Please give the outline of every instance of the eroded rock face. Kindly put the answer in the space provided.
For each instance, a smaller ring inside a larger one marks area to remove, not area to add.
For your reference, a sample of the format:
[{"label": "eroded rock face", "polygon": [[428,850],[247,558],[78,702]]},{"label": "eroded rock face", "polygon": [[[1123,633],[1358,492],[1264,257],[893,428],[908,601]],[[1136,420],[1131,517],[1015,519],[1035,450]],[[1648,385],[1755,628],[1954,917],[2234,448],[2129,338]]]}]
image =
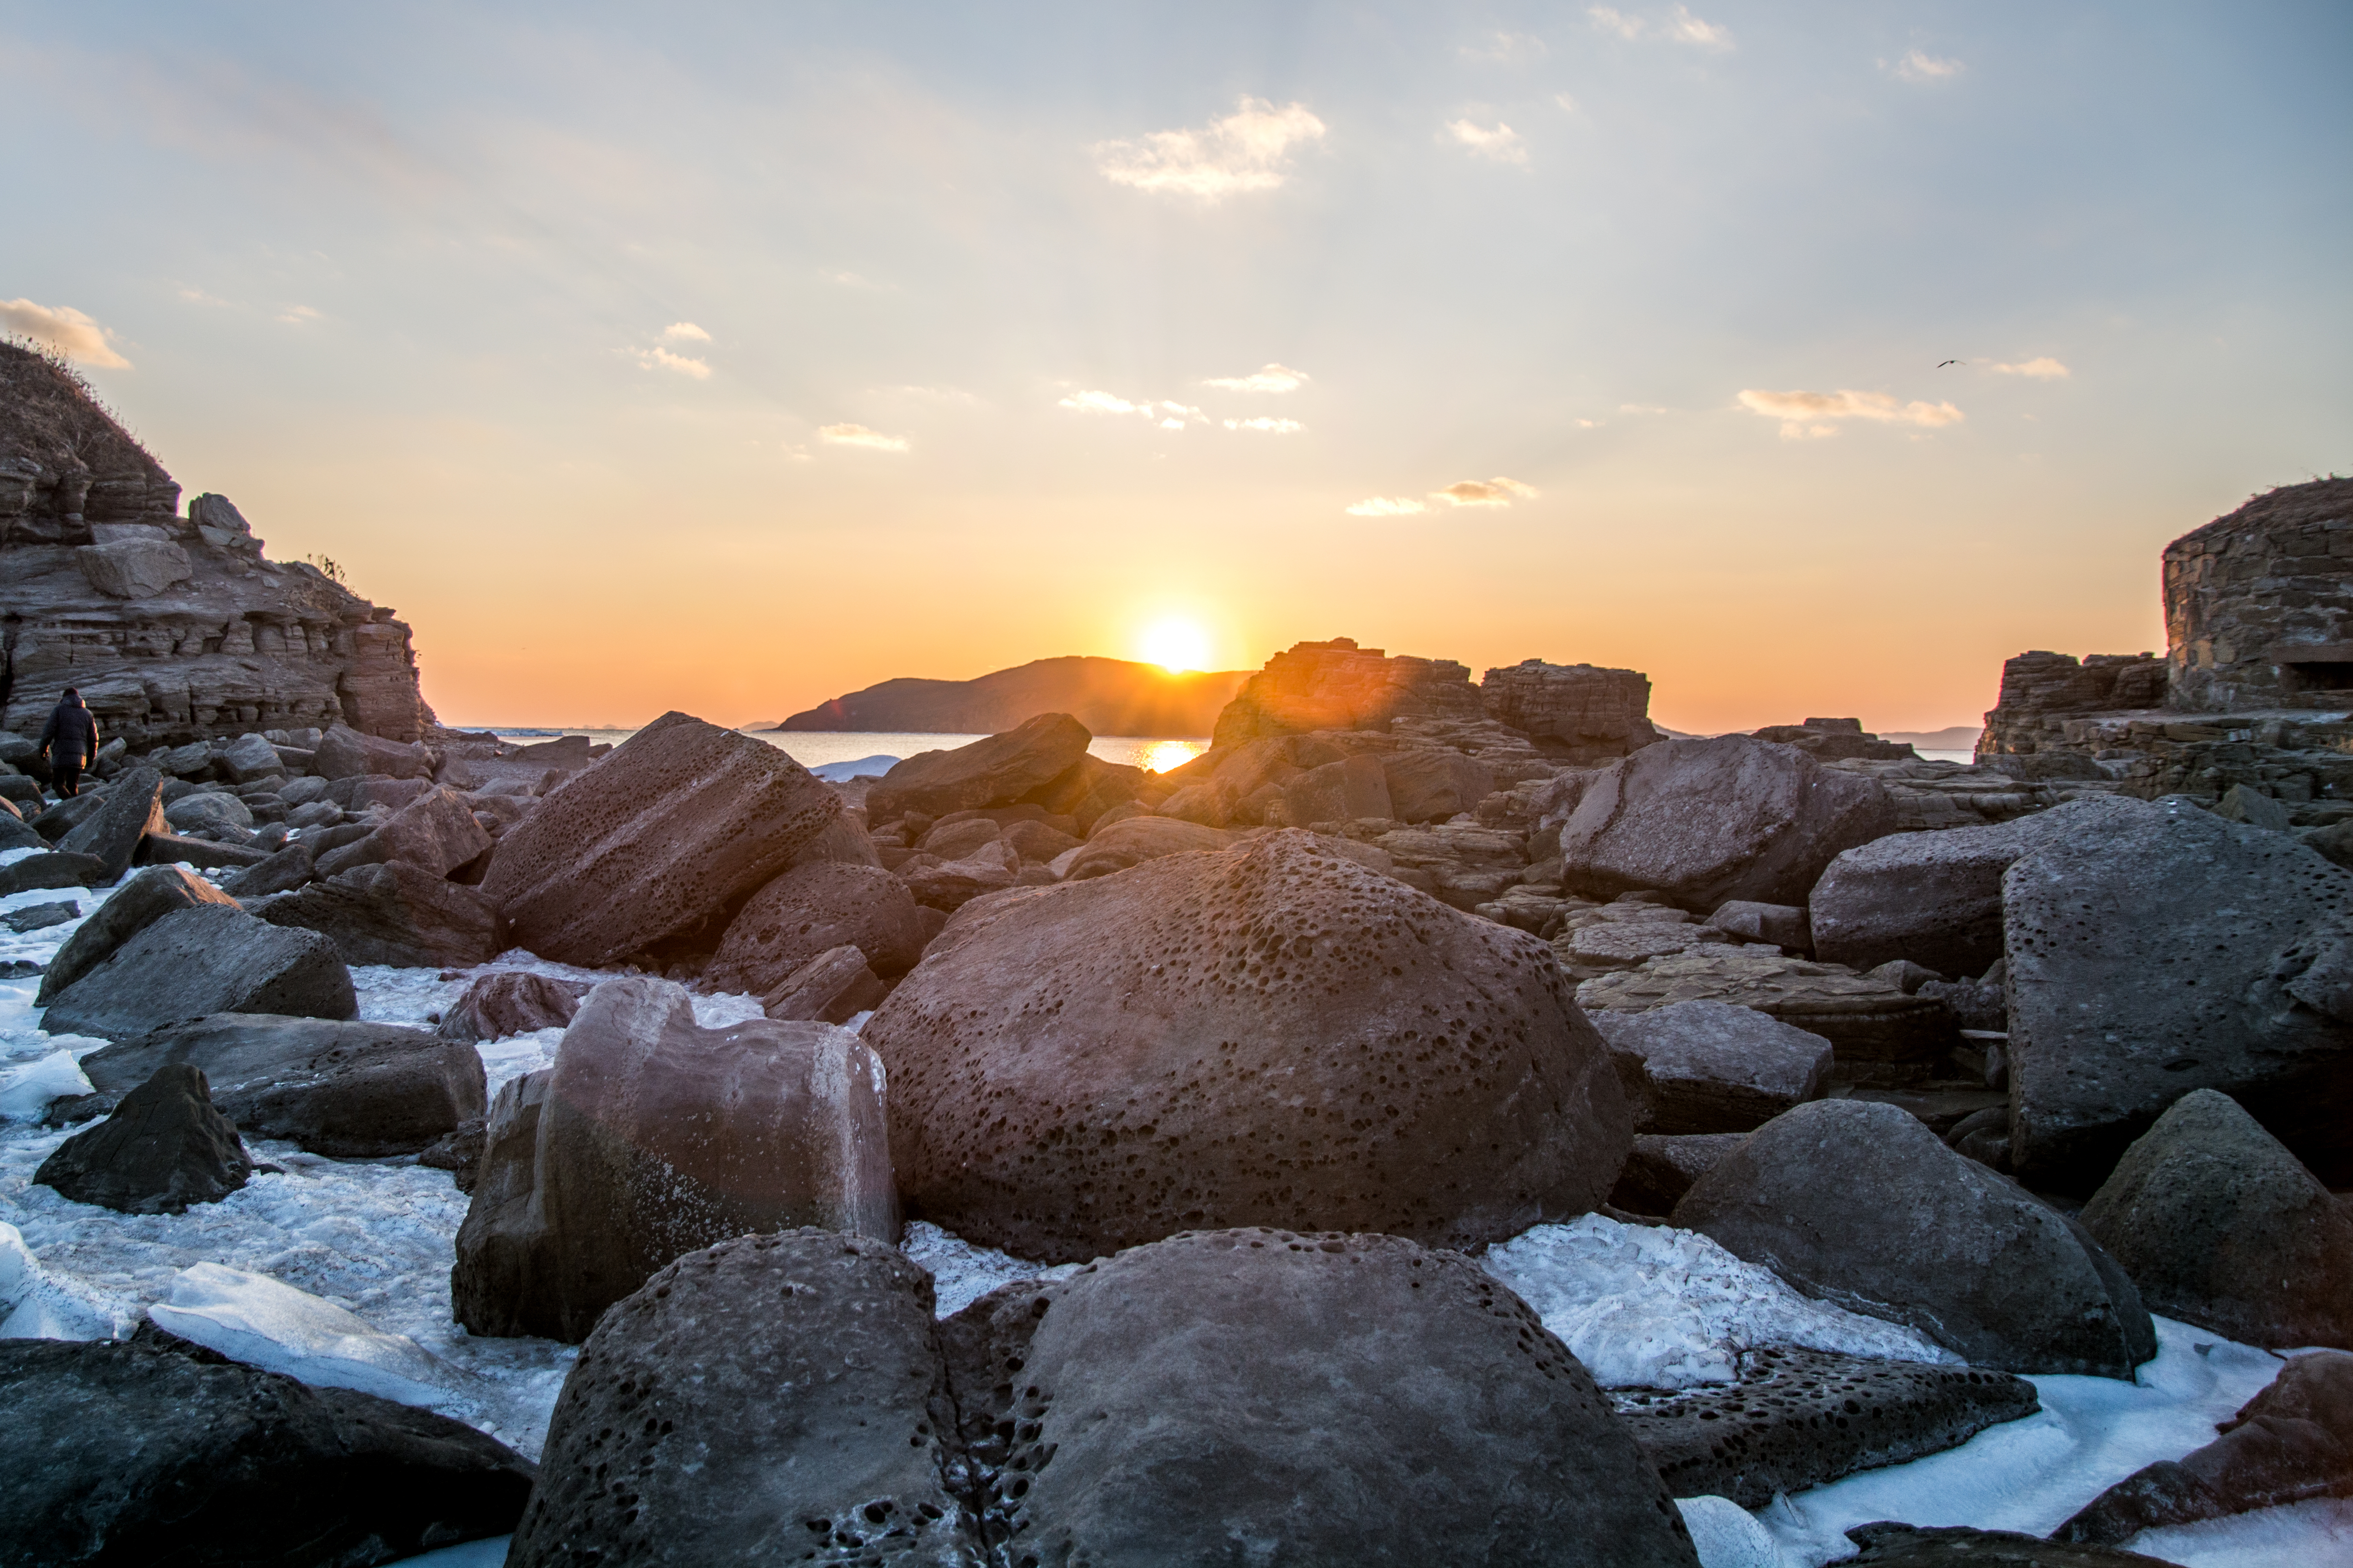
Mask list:
[{"label": "eroded rock face", "polygon": [[1565,881],[1573,889],[1608,896],[1642,888],[1667,892],[1684,907],[1703,913],[1729,900],[1799,905],[1836,855],[1896,830],[1893,799],[1877,781],[1825,768],[1799,751],[1739,735],[1713,740],[1664,742],[1643,748],[1594,777],[1557,824]]},{"label": "eroded rock face", "polygon": [[1662,739],[1646,716],[1651,683],[1641,672],[1582,665],[1562,666],[1531,658],[1513,667],[1487,669],[1480,687],[1488,716],[1535,739],[1548,752],[1578,765],[1592,765],[1619,758]]},{"label": "eroded rock face", "polygon": [[327,938],[346,964],[387,964],[408,967],[468,966],[489,961],[505,947],[495,907],[478,891],[404,861],[362,866],[252,904],[250,914],[275,926],[315,931]]},{"label": "eroded rock face", "polygon": [[67,1139],[40,1164],[34,1180],[75,1201],[130,1214],[179,1214],[194,1204],[215,1203],[246,1184],[253,1167],[233,1125],[211,1104],[206,1075],[195,1065],[164,1065],[125,1094],[111,1114],[98,1125]]},{"label": "eroded rock face", "polygon": [[1212,735],[1215,748],[1236,746],[1261,737],[1324,730],[1387,730],[1395,718],[1408,716],[1478,721],[1485,716],[1480,692],[1470,684],[1468,668],[1454,661],[1385,656],[1383,649],[1361,649],[1354,639],[1344,637],[1324,642],[1302,642],[1268,660],[1219,714]]},{"label": "eroded rock face", "polygon": [[451,1295],[457,1318],[478,1334],[584,1340],[602,1312],[673,1259],[727,1237],[810,1225],[895,1241],[900,1215],[891,1176],[881,1076],[858,1037],[821,1024],[756,1020],[717,1030],[699,1027],[684,987],[650,978],[608,982],[592,992],[567,1030],[554,1067],[502,1089],[490,1115],[482,1173],[458,1241]]},{"label": "eroded rock face", "polygon": [[2211,1329],[2233,1340],[2275,1349],[2324,1345],[2353,1350],[2353,1222],[2337,1198],[2233,1100],[2214,1090],[2199,1089],[2175,1103],[2129,1150],[2080,1215],[2084,1226],[2128,1272],[2151,1310]]},{"label": "eroded rock face", "polygon": [[1673,1224],[1706,1235],[1745,1260],[1767,1267],[1801,1291],[1852,1310],[1912,1326],[1978,1366],[2021,1373],[2077,1373],[2125,1378],[2157,1352],[2153,1326],[2128,1278],[2077,1225],[2005,1179],[1947,1148],[1921,1121],[1890,1104],[1823,1100],[1799,1107],[1762,1127],[1696,1180],[1673,1212]]},{"label": "eroded rock face", "polygon": [[900,879],[875,867],[821,862],[797,867],[772,880],[756,894],[727,928],[703,979],[712,989],[765,994],[818,955],[845,944],[857,948],[878,976],[894,976],[911,969],[922,954],[923,942],[913,897]]},{"label": "eroded rock face", "polygon": [[867,794],[868,820],[879,825],[914,811],[936,817],[953,812],[1011,805],[1060,780],[1084,759],[1092,735],[1068,713],[1039,714],[1013,729],[954,750],[921,753],[896,763]]},{"label": "eroded rock face", "polygon": [[841,814],[840,797],[780,750],[675,711],[640,731],[594,766],[565,782],[503,835],[481,890],[509,923],[511,942],[543,956],[596,967],[703,931],[715,944],[715,923],[774,877]]},{"label": "eroded rock face", "polygon": [[1630,1112],[1600,1042],[1568,998],[1549,950],[1527,934],[1461,914],[1287,830],[1231,851],[1155,859],[1109,878],[1006,896],[945,934],[862,1031],[890,1068],[894,1166],[913,1209],[965,1237],[1035,1259],[1079,1259],[1203,1225],[1286,1222],[1385,1231],[1431,1242],[1474,1245],[1591,1209],[1616,1178],[1630,1137]]},{"label": "eroded rock face", "polygon": [[2087,1194],[2099,1187],[2128,1144],[2176,1100],[2197,1088],[2219,1089],[2243,1106],[2325,1183],[2353,1181],[2353,1008],[2327,989],[2327,976],[2343,953],[2345,910],[2353,908],[2353,877],[2287,836],[2224,821],[2177,796],[2145,806],[2118,802],[2116,811],[2014,863],[2003,882],[2010,1017],[2010,1161],[2021,1182],[2042,1190]]},{"label": "eroded rock face", "polygon": [[1039,1562],[1187,1565],[1228,1560],[1239,1537],[1277,1563],[1695,1564],[1697,1556],[1666,1489],[1580,1364],[1516,1296],[1455,1253],[1430,1251],[1395,1237],[1239,1229],[1181,1236],[1103,1259],[1066,1279],[1004,1286],[944,1324],[957,1399],[976,1465],[995,1475],[983,1518]]},{"label": "eroded rock face", "polygon": [[119,1041],[141,1037],[153,1030],[217,1013],[255,1013],[331,1018],[353,1018],[358,1007],[348,970],[331,942],[311,931],[281,930],[232,908],[205,903],[164,914],[135,933],[56,997],[43,1018],[51,1034],[77,1033]]}]

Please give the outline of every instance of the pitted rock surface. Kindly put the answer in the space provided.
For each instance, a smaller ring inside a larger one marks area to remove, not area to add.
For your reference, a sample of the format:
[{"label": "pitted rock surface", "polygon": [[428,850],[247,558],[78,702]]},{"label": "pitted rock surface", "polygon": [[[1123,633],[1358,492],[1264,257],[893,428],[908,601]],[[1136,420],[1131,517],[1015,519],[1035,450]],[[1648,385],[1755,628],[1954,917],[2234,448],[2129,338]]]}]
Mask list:
[{"label": "pitted rock surface", "polygon": [[936,945],[862,1031],[891,1069],[892,1160],[911,1210],[973,1240],[1041,1260],[1078,1260],[1208,1224],[1339,1225],[1458,1246],[1491,1241],[1591,1209],[1614,1182],[1630,1141],[1630,1113],[1599,1039],[1569,999],[1549,949],[1527,934],[1454,911],[1287,830],[1231,851],[1155,859],[1114,876],[1006,899]]},{"label": "pitted rock surface", "polygon": [[901,879],[876,867],[819,862],[795,867],[761,889],[727,928],[703,979],[712,990],[765,994],[817,956],[843,944],[858,948],[878,977],[902,974],[922,956],[923,942],[914,900]]},{"label": "pitted rock surface", "polygon": [[934,1324],[931,1276],[883,1242],[814,1228],[733,1239],[678,1258],[604,1316],[584,1347],[556,1407],[536,1487],[506,1562],[517,1568],[625,1563],[696,1567],[715,1563],[796,1563],[977,1568],[984,1563],[947,1477],[955,1465],[955,1418]]},{"label": "pitted rock surface", "polygon": [[1865,1359],[1797,1347],[1773,1347],[1743,1353],[1737,1384],[1674,1391],[1635,1389],[1611,1391],[1619,1413],[1674,1496],[1723,1496],[1751,1510],[1767,1507],[1777,1493],[1794,1493],[1865,1469],[1903,1463],[1958,1446],[1986,1427],[2034,1414],[2041,1406],[2032,1384],[2000,1372]]},{"label": "pitted rock surface", "polygon": [[1462,1257],[1390,1237],[1252,1228],[1183,1235],[1098,1261],[1059,1281],[1016,1281],[978,1300],[941,1327],[988,1535],[1012,1564],[1096,1563],[1135,1568],[1232,1561],[1235,1539],[1257,1544],[1256,1562],[1382,1564],[1695,1564],[1697,1556],[1667,1490],[1587,1373],[1520,1299]]}]

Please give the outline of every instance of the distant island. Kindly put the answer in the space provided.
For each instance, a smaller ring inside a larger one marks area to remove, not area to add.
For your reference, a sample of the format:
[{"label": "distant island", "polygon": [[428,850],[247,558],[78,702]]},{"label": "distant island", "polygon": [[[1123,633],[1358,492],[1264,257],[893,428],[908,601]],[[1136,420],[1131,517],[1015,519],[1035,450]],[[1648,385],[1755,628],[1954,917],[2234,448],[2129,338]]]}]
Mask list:
[{"label": "distant island", "polygon": [[1068,712],[1098,735],[1203,736],[1210,732],[1218,715],[1252,671],[1172,673],[1157,665],[1092,656],[1070,656],[1042,659],[966,680],[897,678],[847,694],[788,717],[774,727],[780,731],[887,731],[991,733],[1010,730],[1039,712]]}]

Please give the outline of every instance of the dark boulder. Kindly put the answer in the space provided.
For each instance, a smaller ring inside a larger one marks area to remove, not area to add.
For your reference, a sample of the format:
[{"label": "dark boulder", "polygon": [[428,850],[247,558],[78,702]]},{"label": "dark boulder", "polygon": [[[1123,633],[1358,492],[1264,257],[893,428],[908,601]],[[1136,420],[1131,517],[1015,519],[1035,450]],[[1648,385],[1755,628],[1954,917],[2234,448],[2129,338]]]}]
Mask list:
[{"label": "dark boulder", "polygon": [[2079,1216],[2084,1226],[2131,1276],[2150,1310],[2272,1350],[2324,1345],[2353,1350],[2353,1221],[2341,1203],[2239,1105],[2218,1091],[2199,1089],[2178,1101],[2133,1145]]},{"label": "dark boulder", "polygon": [[317,874],[327,879],[361,866],[396,861],[414,866],[436,878],[444,878],[492,847],[491,837],[475,819],[467,798],[455,790],[436,786],[400,808],[364,837],[318,857]]},{"label": "dark boulder", "polygon": [[254,1169],[233,1124],[210,1102],[205,1073],[191,1065],[166,1065],[127,1092],[107,1120],[64,1141],[41,1164],[33,1179],[76,1201],[132,1214],[182,1213],[192,1204],[216,1202],[244,1185]]},{"label": "dark boulder", "polygon": [[1676,1135],[1750,1131],[1796,1105],[1822,1097],[1828,1083],[1833,1054],[1830,1041],[1751,1008],[1709,1001],[1689,1001],[1638,1012],[1597,1012],[1588,1015],[1608,1046],[1635,1110],[1636,1131]]},{"label": "dark boulder", "polygon": [[350,1390],[309,1387],[290,1378],[148,1343],[0,1340],[0,1539],[8,1563],[51,1565],[167,1563],[193,1568],[303,1568],[324,1564],[360,1568],[512,1531],[532,1489],[533,1466],[491,1438],[445,1416]]},{"label": "dark boulder", "polygon": [[878,1006],[888,992],[859,948],[846,944],[816,956],[762,996],[764,1016],[776,1020],[813,1020],[831,1024],[845,1024],[856,1015]]},{"label": "dark boulder", "polygon": [[250,867],[241,868],[224,878],[220,885],[223,891],[240,900],[257,900],[299,888],[314,879],[314,854],[308,841],[297,840],[270,854],[268,858]]},{"label": "dark boulder", "polygon": [[1858,1554],[1840,1560],[1842,1568],[2173,1568],[2163,1560],[2105,1546],[2062,1543],[2018,1532],[1984,1531],[1969,1527],[1916,1527],[1906,1523],[1882,1521],[1853,1528],[1844,1532],[1861,1550]]},{"label": "dark boulder", "polygon": [[1667,1216],[1695,1181],[1746,1139],[1746,1132],[1680,1135],[1637,1134],[1620,1173],[1607,1200],[1612,1207],[1637,1215]]},{"label": "dark boulder", "polygon": [[876,867],[818,861],[791,868],[762,888],[729,925],[702,978],[712,990],[765,994],[818,955],[845,944],[856,947],[879,977],[905,973],[922,956],[922,935],[913,899],[902,880]]},{"label": "dark boulder", "polygon": [[111,783],[103,808],[66,836],[58,847],[66,852],[93,855],[107,869],[101,885],[111,885],[131,867],[145,834],[169,831],[160,799],[162,774],[151,766],[131,769]]},{"label": "dark boulder", "polygon": [[444,1039],[470,1044],[568,1025],[578,1010],[578,996],[573,985],[534,973],[508,972],[479,976],[442,1016],[436,1032]]},{"label": "dark boulder", "polygon": [[254,1013],[330,1018],[353,1018],[358,1008],[349,972],[332,942],[315,932],[281,929],[233,909],[206,903],[173,911],[145,926],[54,998],[43,1025],[50,1034],[75,1033],[121,1041],[216,1013]]},{"label": "dark boulder", "polygon": [[923,752],[897,763],[866,794],[868,821],[880,826],[915,811],[935,818],[952,812],[1015,804],[1050,785],[1082,763],[1092,737],[1088,730],[1070,714],[1050,713],[1036,715],[1016,728],[954,750]]},{"label": "dark boulder", "polygon": [[492,959],[505,945],[496,906],[476,890],[404,861],[364,865],[251,905],[249,913],[275,926],[315,931],[327,938],[346,963],[416,967],[470,966]]},{"label": "dark boulder", "polygon": [[0,867],[0,896],[51,889],[107,887],[114,880],[106,863],[96,857],[74,852],[49,851],[32,855]]},{"label": "dark boulder", "polygon": [[2153,1326],[2128,1278],[2075,1223],[2003,1177],[1949,1149],[1922,1122],[1895,1106],[1844,1099],[1803,1104],[1764,1126],[1698,1179],[1673,1211],[1673,1224],[1705,1235],[1745,1260],[1766,1266],[1802,1292],[1854,1311],[1909,1325],[1979,1367],[2029,1373],[2072,1373],[2125,1378],[2157,1352]]},{"label": "dark boulder", "polygon": [[219,842],[179,835],[150,832],[141,841],[135,862],[142,866],[167,866],[183,865],[198,869],[240,869],[259,865],[275,851],[251,846]]},{"label": "dark boulder", "polygon": [[176,910],[209,904],[236,910],[236,900],[208,881],[174,866],[144,868],[105,900],[62,945],[45,973],[35,1004],[45,1007],[58,994],[150,924]]}]

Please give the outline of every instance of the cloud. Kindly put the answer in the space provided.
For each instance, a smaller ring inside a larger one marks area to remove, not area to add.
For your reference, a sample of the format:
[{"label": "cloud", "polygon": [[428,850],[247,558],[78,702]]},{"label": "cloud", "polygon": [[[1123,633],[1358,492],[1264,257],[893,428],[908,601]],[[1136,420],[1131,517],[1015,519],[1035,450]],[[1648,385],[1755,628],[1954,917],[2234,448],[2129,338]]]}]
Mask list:
[{"label": "cloud", "polygon": [[1210,204],[1232,194],[1276,189],[1283,183],[1289,171],[1288,151],[1295,144],[1319,141],[1325,133],[1325,125],[1302,104],[1294,102],[1282,108],[1243,96],[1235,113],[1202,128],[1150,132],[1139,142],[1113,141],[1094,147],[1099,172],[1113,182],[1149,192],[1194,196]]},{"label": "cloud", "polygon": [[1461,46],[1459,52],[1466,59],[1508,60],[1516,59],[1541,59],[1548,54],[1547,47],[1542,39],[1533,35],[1499,31],[1490,35],[1483,44]]},{"label": "cloud", "polygon": [[1498,162],[1525,165],[1528,161],[1526,151],[1518,134],[1506,124],[1500,122],[1491,132],[1466,119],[1449,122],[1445,128],[1454,140],[1477,153]]},{"label": "cloud", "polygon": [[1630,41],[1638,39],[1646,26],[1641,19],[1627,16],[1608,5],[1595,5],[1588,8],[1588,14],[1597,30],[1609,33]]},{"label": "cloud", "polygon": [[[1728,28],[1695,17],[1685,5],[1676,5],[1653,35],[1666,40],[1711,49],[1727,49],[1733,46]],[[1624,14],[1609,5],[1593,5],[1587,12],[1596,29],[1629,41],[1640,40],[1652,26],[1647,19]]]},{"label": "cloud", "polygon": [[1207,422],[1207,416],[1200,409],[1171,401],[1132,401],[1101,390],[1084,390],[1059,399],[1057,406],[1084,413],[1137,416],[1154,421],[1165,428],[1183,429],[1189,421]]},{"label": "cloud", "polygon": [[1202,384],[1229,391],[1278,394],[1291,392],[1312,378],[1305,373],[1290,369],[1278,363],[1270,363],[1255,373],[1239,377],[1205,379]]},{"label": "cloud", "polygon": [[322,312],[312,307],[297,304],[290,307],[275,318],[280,321],[291,324],[302,325],[322,319]]},{"label": "cloud", "polygon": [[1498,477],[1491,480],[1472,480],[1459,481],[1431,494],[1433,498],[1455,506],[1508,506],[1515,499],[1531,499],[1541,493],[1533,487],[1507,478]]},{"label": "cloud", "polygon": [[1250,430],[1274,434],[1288,434],[1305,428],[1300,422],[1294,420],[1259,416],[1247,419],[1226,418],[1222,423],[1225,428],[1231,430]]},{"label": "cloud", "polygon": [[1785,440],[1834,436],[1838,420],[1855,418],[1933,428],[1962,421],[1967,416],[1949,402],[1934,404],[1918,401],[1905,404],[1885,394],[1842,390],[1831,392],[1742,390],[1737,401],[1754,413],[1783,421],[1780,433]]},{"label": "cloud", "polygon": [[1917,83],[1947,79],[1957,75],[1966,68],[1957,58],[1942,58],[1931,56],[1915,47],[1893,67],[1894,74],[1905,80]]},{"label": "cloud", "polygon": [[710,342],[713,341],[711,334],[695,323],[689,321],[677,321],[665,328],[662,335],[665,339],[672,341],[688,340],[702,342]]},{"label": "cloud", "polygon": [[906,437],[888,436],[860,425],[844,423],[821,426],[817,434],[827,444],[855,447],[887,452],[906,452],[911,445]]},{"label": "cloud", "polygon": [[1375,496],[1357,502],[1345,508],[1347,514],[1360,516],[1394,516],[1421,513],[1428,510],[1425,502],[1415,498]]},{"label": "cloud", "polygon": [[649,350],[640,352],[637,355],[641,367],[650,369],[660,367],[699,380],[708,379],[712,372],[707,363],[699,359],[676,353],[658,345]]},{"label": "cloud", "polygon": [[2070,368],[2054,358],[2044,356],[2016,363],[1995,363],[1989,367],[1997,374],[2024,376],[2035,379],[2063,379],[2072,375]]},{"label": "cloud", "polygon": [[80,310],[70,307],[45,307],[23,297],[11,300],[0,300],[0,327],[85,363],[104,368],[131,368],[130,363],[110,344],[111,332]]},{"label": "cloud", "polygon": [[1563,111],[1572,113],[1579,112],[1577,103],[1570,94],[1563,92],[1555,95],[1552,101]]}]

